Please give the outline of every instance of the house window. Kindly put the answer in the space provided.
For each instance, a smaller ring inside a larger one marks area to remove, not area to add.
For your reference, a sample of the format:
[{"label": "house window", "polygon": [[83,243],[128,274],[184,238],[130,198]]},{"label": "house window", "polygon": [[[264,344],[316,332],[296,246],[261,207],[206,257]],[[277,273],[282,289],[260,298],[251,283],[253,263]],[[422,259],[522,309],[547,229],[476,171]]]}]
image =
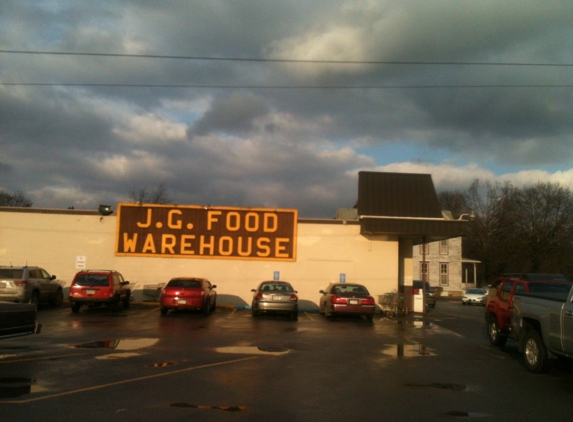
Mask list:
[{"label": "house window", "polygon": [[446,285],[446,287],[449,283],[449,264],[447,263],[440,263],[440,285]]},{"label": "house window", "polygon": [[448,241],[447,239],[445,240],[441,240],[439,243],[440,254],[443,255],[448,255]]},{"label": "house window", "polygon": [[428,278],[428,273],[429,263],[427,262],[422,261],[419,266],[420,270],[420,280],[429,281]]},{"label": "house window", "polygon": [[419,254],[422,255],[428,255],[429,253],[429,244],[427,243],[420,245]]}]

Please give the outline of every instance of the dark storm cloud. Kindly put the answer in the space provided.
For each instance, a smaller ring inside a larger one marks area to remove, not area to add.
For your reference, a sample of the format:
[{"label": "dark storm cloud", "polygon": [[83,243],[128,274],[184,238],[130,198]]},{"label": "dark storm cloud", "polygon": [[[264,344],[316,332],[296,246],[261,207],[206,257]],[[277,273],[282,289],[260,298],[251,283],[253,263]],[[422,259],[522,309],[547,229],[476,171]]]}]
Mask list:
[{"label": "dark storm cloud", "polygon": [[254,127],[254,120],[267,114],[268,110],[268,106],[263,99],[252,94],[234,93],[228,98],[215,100],[212,105],[211,109],[206,112],[203,116],[189,131],[190,137],[194,134],[201,135],[205,135],[213,132],[221,132],[230,134],[235,133],[241,134],[250,132]]},{"label": "dark storm cloud", "polygon": [[[305,216],[332,216],[337,207],[354,203],[358,169],[430,172],[441,186],[465,188],[476,177],[510,177],[518,172],[520,182],[547,180],[573,184],[573,90],[569,88],[497,88],[493,85],[572,85],[571,67],[288,63],[87,56],[0,54],[0,82],[133,84],[141,87],[114,86],[54,87],[0,86],[0,189],[23,190],[33,196],[35,206],[95,206],[104,196],[116,201],[128,199],[130,190],[164,184],[173,200],[180,203],[217,203],[221,205],[298,207]],[[573,63],[573,3],[569,0],[509,0],[505,1],[321,0],[278,2],[260,1],[124,0],[31,2],[11,0],[0,2],[0,49],[231,58],[367,61]],[[479,88],[395,88],[437,85],[483,85]],[[393,89],[339,89],[344,86],[385,86]],[[254,86],[298,86],[294,89],[248,88]],[[152,85],[191,85],[196,88],[159,88]],[[358,148],[367,148],[372,157],[363,156]],[[386,156],[404,157],[394,164]]]}]

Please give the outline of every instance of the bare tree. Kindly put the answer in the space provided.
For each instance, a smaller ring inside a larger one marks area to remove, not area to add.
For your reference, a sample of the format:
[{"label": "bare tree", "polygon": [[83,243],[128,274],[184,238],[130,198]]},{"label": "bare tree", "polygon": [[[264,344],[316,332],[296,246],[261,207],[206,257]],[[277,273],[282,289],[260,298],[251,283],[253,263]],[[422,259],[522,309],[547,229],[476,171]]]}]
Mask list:
[{"label": "bare tree", "polygon": [[454,190],[448,190],[438,193],[438,199],[443,210],[447,210],[451,212],[454,218],[459,218],[462,214],[472,212],[468,205],[466,195],[462,191]]},{"label": "bare tree", "polygon": [[23,192],[19,190],[12,194],[8,192],[3,190],[4,191],[0,191],[0,206],[19,207],[31,207],[33,203]]},{"label": "bare tree", "polygon": [[154,190],[153,188],[150,192],[147,188],[134,189],[130,192],[130,196],[133,202],[144,203],[163,204],[167,204],[173,202],[170,198],[167,193],[167,189],[162,181]]},{"label": "bare tree", "polygon": [[468,190],[467,204],[475,215],[475,219],[468,224],[464,253],[482,262],[479,268],[484,279],[488,282],[502,273],[513,270],[514,256],[516,252],[514,248],[516,235],[513,229],[514,198],[517,190],[509,183],[504,184],[487,182],[482,187],[476,179]]},{"label": "bare tree", "polygon": [[519,212],[515,214],[516,225],[519,235],[519,247],[528,266],[527,270],[533,272],[552,272],[556,270],[554,256],[561,256],[567,263],[570,258],[561,255],[563,251],[570,253],[570,240],[573,233],[573,196],[570,190],[558,184],[544,183],[539,183],[533,186],[522,189],[517,197],[517,204]]}]

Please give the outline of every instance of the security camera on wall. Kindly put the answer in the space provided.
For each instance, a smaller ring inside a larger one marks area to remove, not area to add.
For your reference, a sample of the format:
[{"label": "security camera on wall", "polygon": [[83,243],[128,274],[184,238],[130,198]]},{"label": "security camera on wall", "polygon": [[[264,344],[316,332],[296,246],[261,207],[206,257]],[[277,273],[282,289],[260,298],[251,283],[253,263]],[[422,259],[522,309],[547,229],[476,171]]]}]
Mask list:
[{"label": "security camera on wall", "polygon": [[112,214],[113,212],[112,207],[109,205],[99,205],[98,211],[102,216],[106,216]]}]

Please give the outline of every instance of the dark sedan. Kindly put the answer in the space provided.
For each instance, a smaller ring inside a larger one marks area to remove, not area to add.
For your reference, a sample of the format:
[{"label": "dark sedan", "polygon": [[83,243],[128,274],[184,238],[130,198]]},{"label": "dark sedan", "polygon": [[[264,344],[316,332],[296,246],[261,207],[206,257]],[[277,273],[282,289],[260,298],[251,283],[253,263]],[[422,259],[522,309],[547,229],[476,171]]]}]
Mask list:
[{"label": "dark sedan", "polygon": [[40,333],[41,325],[36,322],[36,317],[37,309],[36,304],[30,303],[6,303],[0,302],[0,338],[4,338],[20,336]]},{"label": "dark sedan", "polygon": [[297,292],[288,282],[282,281],[263,281],[256,289],[252,289],[253,297],[251,308],[253,317],[257,316],[264,313],[274,313],[285,314],[293,320],[298,320],[298,299]]},{"label": "dark sedan", "polygon": [[319,310],[328,318],[334,317],[338,314],[355,315],[366,316],[367,319],[372,320],[376,309],[375,300],[369,293],[366,287],[358,284],[338,283],[332,283],[324,290],[320,290],[321,296],[319,302]]}]

